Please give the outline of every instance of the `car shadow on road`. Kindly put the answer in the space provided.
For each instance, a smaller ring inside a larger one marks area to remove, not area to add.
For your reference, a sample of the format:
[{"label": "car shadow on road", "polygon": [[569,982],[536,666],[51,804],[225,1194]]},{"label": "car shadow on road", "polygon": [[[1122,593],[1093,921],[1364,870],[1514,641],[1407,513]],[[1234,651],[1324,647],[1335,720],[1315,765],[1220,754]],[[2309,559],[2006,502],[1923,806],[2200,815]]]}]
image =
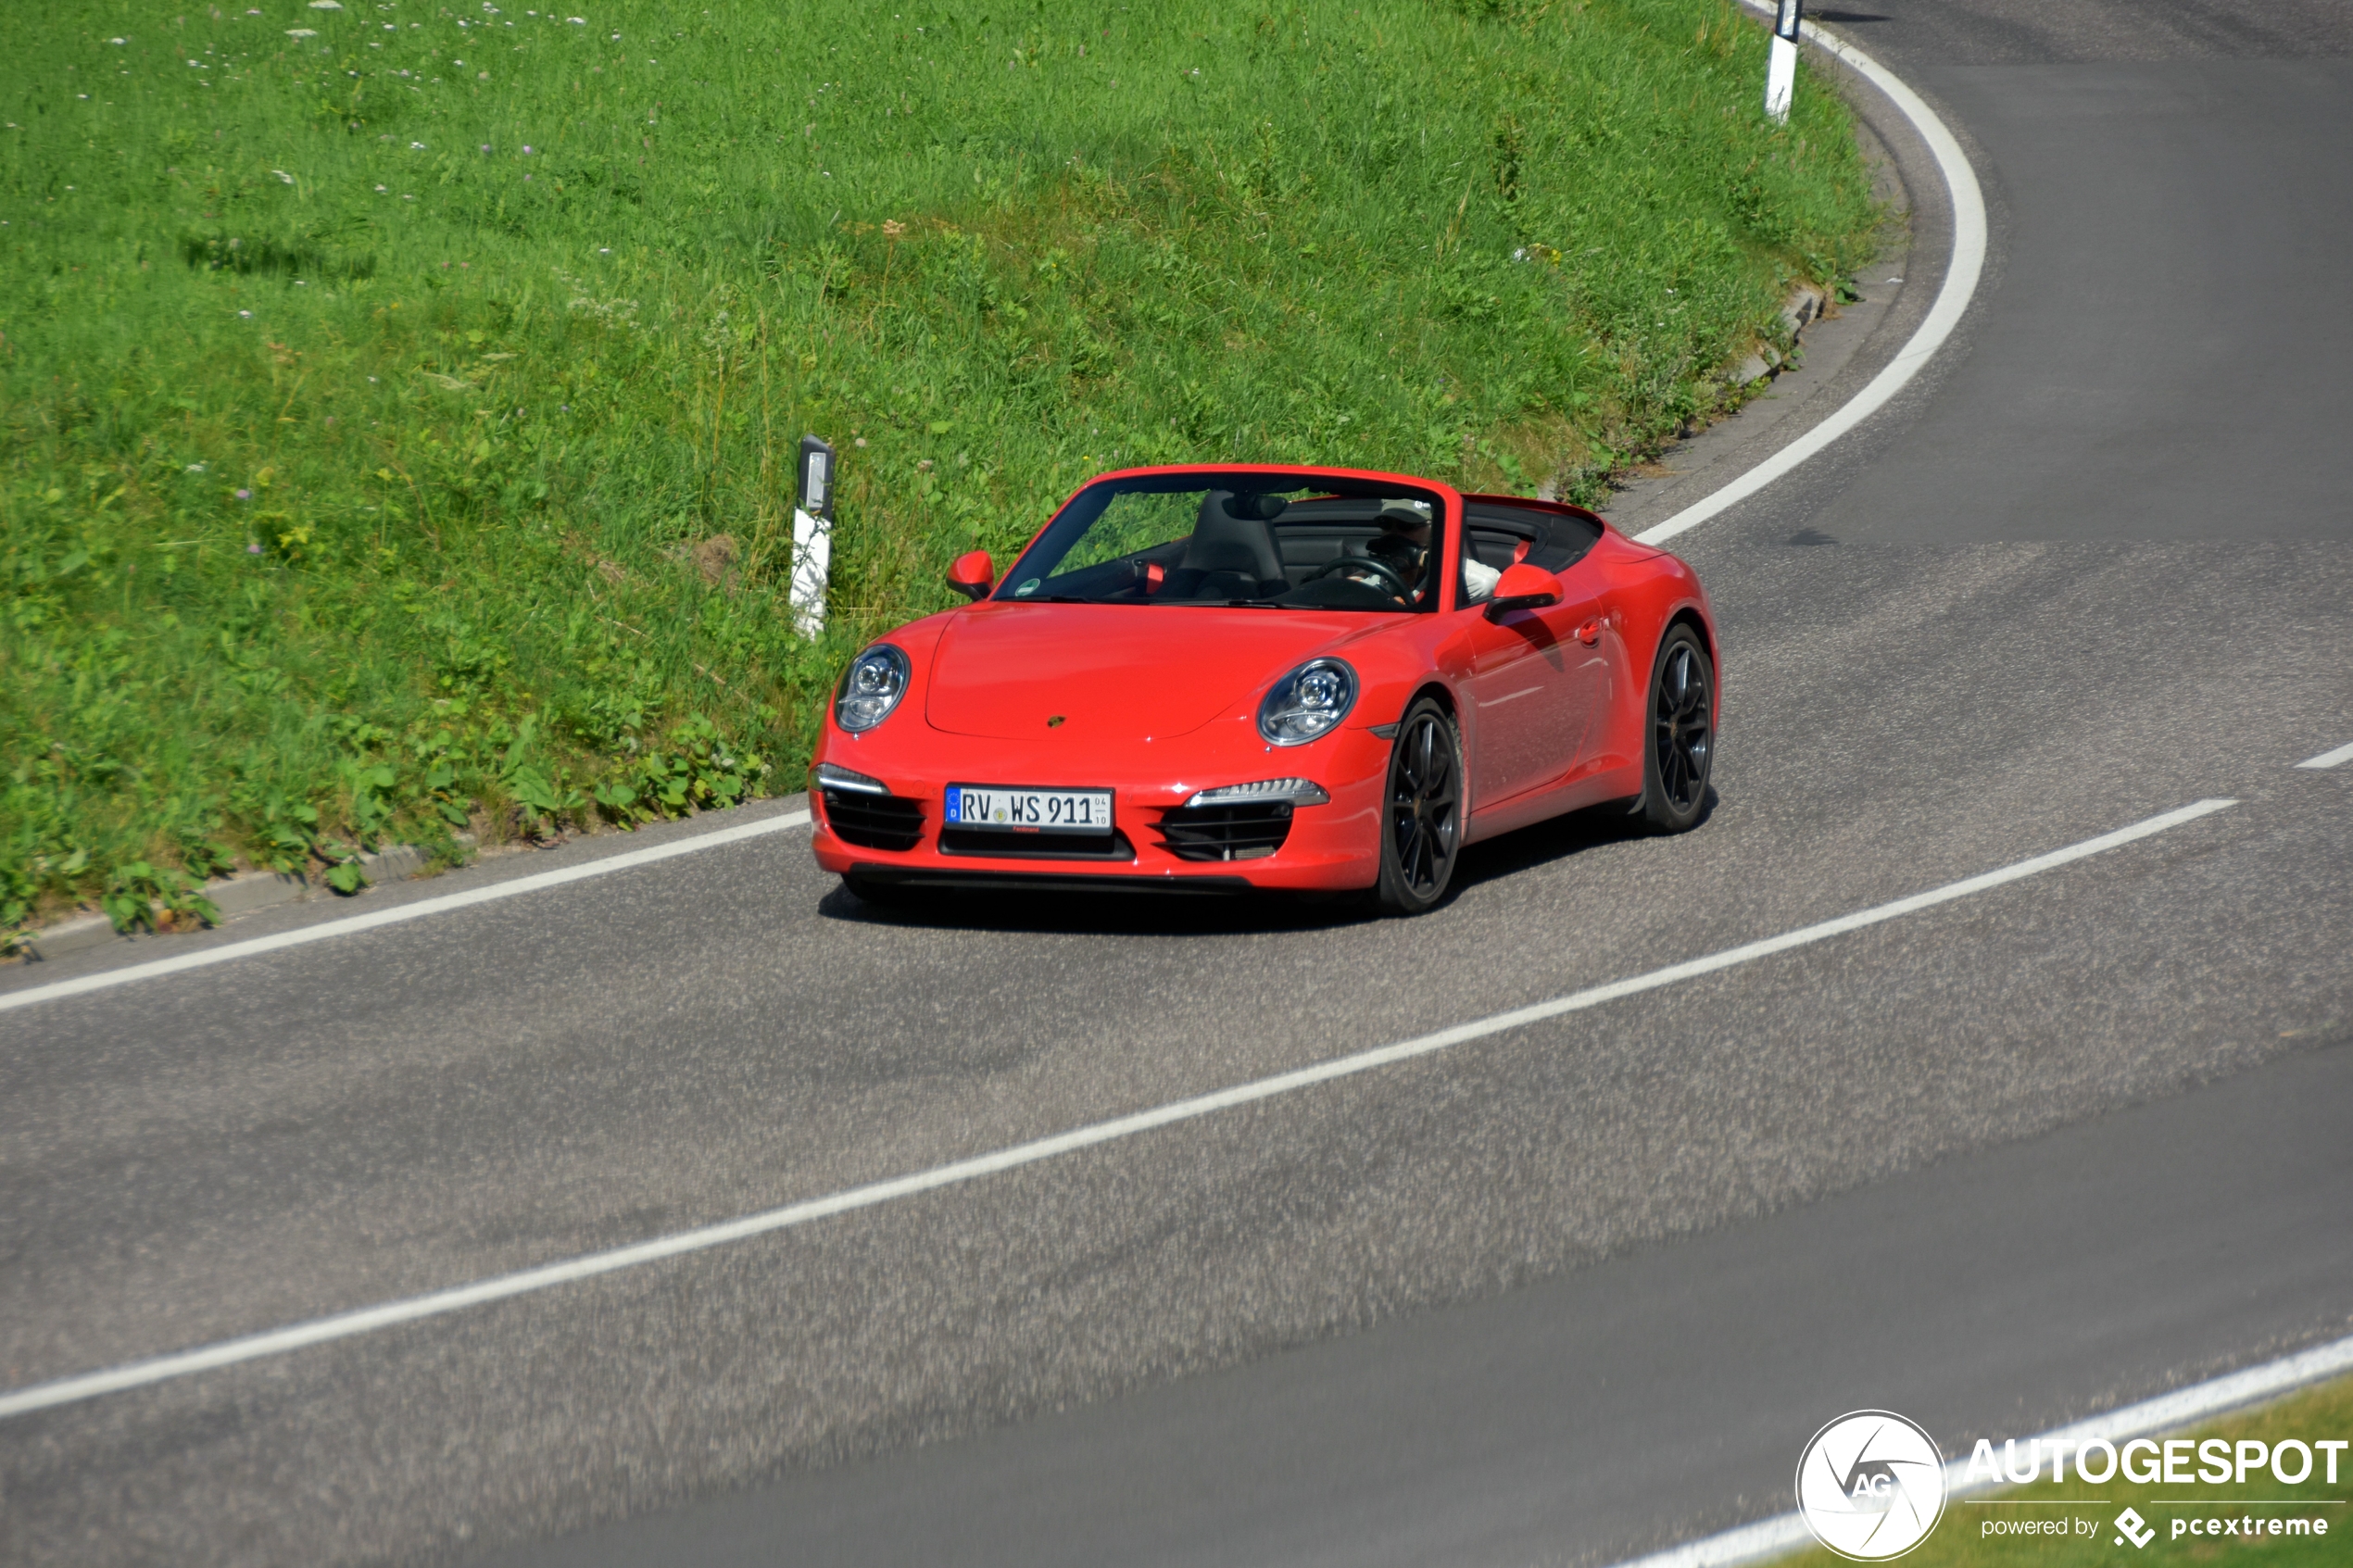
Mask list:
[{"label": "car shadow on road", "polygon": [[1212,937],[1346,927],[1377,918],[1369,909],[1345,897],[1318,897],[1254,893],[1199,894],[1079,888],[1036,891],[989,888],[910,890],[886,905],[865,901],[841,884],[826,895],[817,906],[821,916],[846,922],[924,929],[1018,933]]},{"label": "car shadow on road", "polygon": [[[1466,847],[1453,877],[1448,903],[1478,884],[1561,862],[1589,849],[1656,835],[1641,818],[1629,813],[1628,801],[1620,800],[1583,809]],[[1707,790],[1693,831],[1704,829],[1720,799],[1712,785]]]},{"label": "car shadow on road", "polygon": [[[1159,889],[1099,891],[1081,887],[1039,891],[987,888],[910,890],[887,904],[868,902],[839,884],[820,901],[817,912],[833,921],[927,929],[1057,934],[1220,937],[1250,934],[1347,929],[1382,919],[1360,896],[1268,893],[1181,894]],[[1466,847],[1446,897],[1430,916],[1441,917],[1467,892],[1488,883],[1560,863],[1592,848],[1650,835],[1647,827],[1617,801],[1568,814]],[[1704,825],[1718,800],[1711,787],[1699,822]]]}]

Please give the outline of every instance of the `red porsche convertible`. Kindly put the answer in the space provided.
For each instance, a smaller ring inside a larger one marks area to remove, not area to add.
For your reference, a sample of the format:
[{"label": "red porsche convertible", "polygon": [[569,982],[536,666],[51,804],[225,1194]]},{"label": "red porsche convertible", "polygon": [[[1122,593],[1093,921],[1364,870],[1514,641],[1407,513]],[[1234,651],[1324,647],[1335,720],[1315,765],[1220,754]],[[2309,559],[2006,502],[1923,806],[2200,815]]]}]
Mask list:
[{"label": "red porsche convertible", "polygon": [[1084,485],[1039,532],[1000,580],[981,551],[957,561],[950,579],[973,603],[907,624],[862,651],[840,679],[812,767],[815,857],[862,897],[880,901],[954,886],[1363,890],[1384,910],[1418,914],[1444,897],[1464,845],[1576,809],[1620,799],[1655,829],[1680,833],[1698,822],[1706,796],[1718,716],[1716,638],[1705,593],[1685,562],[1626,538],[1589,510],[1534,499],[1464,494],[1435,481],[1349,470],[1206,465],[1111,472]]}]

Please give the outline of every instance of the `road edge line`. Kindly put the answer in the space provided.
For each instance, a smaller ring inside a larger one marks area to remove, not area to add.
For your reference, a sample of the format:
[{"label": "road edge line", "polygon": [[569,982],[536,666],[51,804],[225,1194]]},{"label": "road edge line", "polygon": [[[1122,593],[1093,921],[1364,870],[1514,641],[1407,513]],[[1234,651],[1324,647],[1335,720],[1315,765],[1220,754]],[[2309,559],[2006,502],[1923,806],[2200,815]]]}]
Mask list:
[{"label": "road edge line", "polygon": [[1879,88],[1923,138],[1946,184],[1954,213],[1953,250],[1943,283],[1928,315],[1892,360],[1856,395],[1820,422],[1732,481],[1633,538],[1643,545],[1659,545],[1712,518],[1787,474],[1878,411],[1918,374],[1949,338],[1969,307],[1982,275],[1990,231],[1982,189],[1965,151],[1945,123],[1900,77],[1846,41],[1807,20],[1803,36]]},{"label": "road edge line", "polygon": [[436,896],[288,931],[180,954],[0,995],[0,1012],[352,934],[610,874],[712,847],[809,824],[810,812],[803,809],[598,859],[580,865],[530,874],[460,892]]},{"label": "road edge line", "polygon": [[436,1316],[739,1241],[1056,1158],[1068,1153],[1435,1052],[1794,948],[1974,895],[2113,849],[2231,808],[2234,798],[2208,798],[1991,872],[1712,954],[1358,1053],[1182,1099],[912,1173],[610,1249],[428,1293],[0,1393],[0,1420]]}]

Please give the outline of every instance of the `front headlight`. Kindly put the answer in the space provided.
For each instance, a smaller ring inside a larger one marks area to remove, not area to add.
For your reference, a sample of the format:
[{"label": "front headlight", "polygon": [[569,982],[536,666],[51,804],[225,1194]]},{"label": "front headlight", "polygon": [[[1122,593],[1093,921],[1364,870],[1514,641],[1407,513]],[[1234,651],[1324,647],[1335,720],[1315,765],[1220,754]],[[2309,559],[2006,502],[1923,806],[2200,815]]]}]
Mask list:
[{"label": "front headlight", "polygon": [[837,693],[835,712],[837,724],[844,730],[854,734],[873,729],[889,716],[906,691],[912,668],[905,654],[894,646],[879,643],[862,652],[846,671]]},{"label": "front headlight", "polygon": [[1339,659],[1326,658],[1308,661],[1276,683],[1262,704],[1257,719],[1261,735],[1271,745],[1288,746],[1312,742],[1337,728],[1347,716],[1357,696],[1358,684],[1353,668]]}]

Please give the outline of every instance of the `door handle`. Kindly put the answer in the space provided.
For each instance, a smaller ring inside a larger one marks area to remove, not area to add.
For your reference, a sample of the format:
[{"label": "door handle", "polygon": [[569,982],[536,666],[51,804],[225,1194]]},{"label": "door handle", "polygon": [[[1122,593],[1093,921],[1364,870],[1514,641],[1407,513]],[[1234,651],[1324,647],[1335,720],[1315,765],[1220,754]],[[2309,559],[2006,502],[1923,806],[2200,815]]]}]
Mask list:
[{"label": "door handle", "polygon": [[1586,621],[1578,627],[1576,636],[1582,643],[1588,646],[1593,646],[1599,642],[1604,623],[1601,618],[1596,617]]}]

